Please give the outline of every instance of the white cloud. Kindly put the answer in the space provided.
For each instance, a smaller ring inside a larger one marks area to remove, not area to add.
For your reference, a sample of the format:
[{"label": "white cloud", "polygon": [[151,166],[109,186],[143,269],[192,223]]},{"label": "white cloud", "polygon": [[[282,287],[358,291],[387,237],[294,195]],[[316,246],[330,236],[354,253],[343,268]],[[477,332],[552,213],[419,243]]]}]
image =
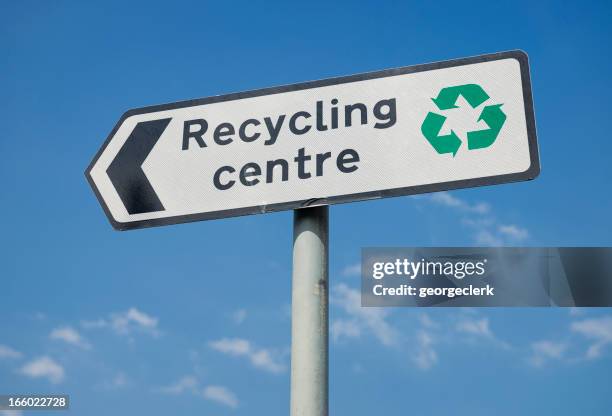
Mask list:
[{"label": "white cloud", "polygon": [[439,192],[431,195],[429,200],[437,204],[451,208],[462,214],[469,215],[477,218],[462,218],[461,223],[475,230],[474,239],[476,244],[483,246],[502,246],[524,241],[529,238],[529,234],[528,230],[513,224],[499,224],[491,215],[491,206],[483,202],[472,204],[453,195],[447,192]]},{"label": "white cloud", "polygon": [[181,394],[185,392],[190,392],[195,393],[198,385],[198,382],[196,378],[192,376],[184,376],[179,380],[171,385],[160,388],[158,391],[165,394],[176,395]]},{"label": "white cloud", "polygon": [[44,356],[35,359],[25,364],[19,371],[23,375],[33,378],[47,378],[51,383],[56,384],[64,380],[65,376],[64,368],[50,357]]},{"label": "white cloud", "polygon": [[533,366],[540,367],[550,360],[558,360],[562,359],[567,349],[567,345],[564,343],[546,340],[542,340],[534,343],[531,345],[532,355],[529,359],[529,361]]},{"label": "white cloud", "polygon": [[110,385],[114,388],[122,388],[128,385],[129,381],[127,377],[124,373],[118,373],[111,381]]},{"label": "white cloud", "polygon": [[612,342],[612,316],[605,316],[603,317],[587,319],[572,323],[571,328],[572,330],[592,339],[609,343]]},{"label": "white cloud", "polygon": [[419,315],[419,321],[423,327],[428,328],[438,328],[439,324],[432,319],[431,318],[428,314],[424,313],[423,313]]},{"label": "white cloud", "polygon": [[158,319],[147,314],[133,307],[124,313],[115,314],[112,316],[111,325],[118,333],[123,333],[127,334],[135,328],[141,329],[153,333],[157,333]]},{"label": "white cloud", "polygon": [[91,345],[86,341],[83,338],[74,328],[67,326],[65,327],[55,328],[50,334],[50,338],[56,340],[60,340],[69,344],[76,346],[80,348],[87,349],[91,348]]},{"label": "white cloud", "polygon": [[209,346],[214,349],[223,353],[234,356],[248,356],[251,352],[251,346],[249,341],[243,339],[235,338],[230,339],[228,338],[224,338],[219,340],[215,341],[209,343]]},{"label": "white cloud", "polygon": [[281,362],[280,354],[274,350],[258,348],[254,347],[248,340],[237,338],[224,338],[219,340],[210,342],[209,346],[215,350],[231,356],[248,358],[252,365],[255,367],[271,373],[283,373],[286,369],[285,364]]},{"label": "white cloud", "polygon": [[247,317],[247,313],[246,309],[237,309],[232,315],[232,319],[234,323],[238,325],[244,322]]},{"label": "white cloud", "polygon": [[456,209],[463,212],[473,213],[480,214],[487,214],[490,210],[490,206],[486,203],[481,203],[471,204],[463,200],[458,198],[447,192],[438,192],[434,193],[430,196],[430,200],[437,204]]},{"label": "white cloud", "polygon": [[503,240],[499,237],[495,235],[489,230],[479,230],[475,236],[475,240],[476,244],[484,246],[503,246],[504,244]]},{"label": "white cloud", "polygon": [[336,337],[356,334],[366,330],[372,334],[382,344],[386,346],[392,346],[397,344],[399,340],[399,334],[386,320],[390,311],[385,308],[369,307],[365,308],[361,307],[360,294],[358,290],[351,288],[344,284],[339,284],[332,289],[331,303],[341,308],[351,318],[343,321],[340,327],[336,326],[336,331],[341,328],[340,333],[336,332]]},{"label": "white cloud", "polygon": [[355,320],[335,319],[330,326],[330,330],[333,340],[337,341],[344,337],[349,338],[359,337],[361,334],[361,329],[359,325]]},{"label": "white cloud", "polygon": [[491,329],[489,319],[485,317],[481,318],[477,317],[464,317],[456,324],[455,328],[457,332],[465,334],[475,338],[484,339],[502,348],[507,349],[512,348],[509,344],[497,338]]},{"label": "white cloud", "polygon": [[232,391],[225,387],[216,385],[210,385],[205,387],[202,393],[203,397],[208,400],[213,401],[231,408],[233,409],[237,408],[239,403],[237,397]]},{"label": "white cloud", "polygon": [[13,349],[6,345],[0,344],[0,359],[16,359],[22,357],[22,353],[18,351]]},{"label": "white cloud", "polygon": [[110,328],[120,335],[129,335],[135,332],[142,332],[147,333],[153,336],[159,336],[161,333],[158,327],[158,318],[152,316],[134,307],[130,307],[127,311],[118,313],[112,313],[108,319],[100,319],[89,321],[82,321],[81,324],[85,329]]},{"label": "white cloud", "polygon": [[612,343],[612,316],[606,316],[602,317],[586,319],[571,323],[571,330],[589,339],[593,342],[587,350],[585,355],[587,359],[592,359],[599,358],[602,354],[603,349]]},{"label": "white cloud", "polygon": [[416,352],[412,354],[412,359],[420,370],[428,370],[438,363],[438,355],[434,347],[435,342],[437,338],[435,334],[440,327],[439,323],[434,321],[427,313],[421,313],[419,316],[419,321],[421,328],[416,333]]},{"label": "white cloud", "polygon": [[501,234],[506,236],[513,240],[518,241],[522,241],[528,238],[529,234],[527,229],[519,227],[515,225],[499,225],[498,230]]},{"label": "white cloud", "polygon": [[237,408],[239,403],[235,394],[226,387],[217,385],[209,385],[200,390],[200,384],[194,376],[188,375],[183,377],[176,382],[168,386],[157,389],[155,391],[165,394],[176,395],[187,393],[213,401],[231,408]]},{"label": "white cloud", "polygon": [[118,372],[111,378],[104,381],[97,386],[100,389],[109,391],[122,389],[128,387],[130,384],[130,379],[122,372]]},{"label": "white cloud", "polygon": [[551,358],[556,358],[558,359],[562,357],[566,349],[566,345],[562,343],[550,341],[540,341],[532,344],[532,349],[536,352]]},{"label": "white cloud", "polygon": [[347,277],[360,276],[361,274],[361,265],[360,263],[357,263],[346,266],[341,272],[341,275]]},{"label": "white cloud", "polygon": [[276,373],[281,373],[285,371],[285,365],[279,362],[277,357],[275,357],[271,351],[266,349],[260,349],[253,352],[250,357],[252,363],[255,367],[260,368],[269,372]]},{"label": "white cloud", "polygon": [[472,335],[480,336],[488,338],[494,338],[493,334],[490,329],[489,324],[488,318],[482,318],[478,319],[463,319],[457,323],[456,327],[456,331],[466,333]]},{"label": "white cloud", "polygon": [[417,332],[417,342],[418,348],[416,354],[413,355],[413,360],[420,369],[425,370],[429,369],[435,365],[438,361],[438,357],[436,352],[433,346],[434,342],[433,335],[429,332],[425,330],[420,330],[422,331]]},{"label": "white cloud", "polygon": [[478,225],[478,223],[473,223],[473,227],[477,229],[474,238],[476,243],[483,246],[506,246],[524,241],[529,238],[529,233],[526,229],[513,225],[501,225],[495,230],[488,226],[482,225]]}]

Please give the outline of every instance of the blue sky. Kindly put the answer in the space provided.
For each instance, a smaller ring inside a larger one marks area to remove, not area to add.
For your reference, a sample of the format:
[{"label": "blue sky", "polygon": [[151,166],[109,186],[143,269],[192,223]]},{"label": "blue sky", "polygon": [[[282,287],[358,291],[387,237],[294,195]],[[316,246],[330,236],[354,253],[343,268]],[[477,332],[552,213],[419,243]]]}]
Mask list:
[{"label": "blue sky", "polygon": [[609,52],[611,7],[604,2],[368,2],[311,2],[292,5],[287,2],[98,2],[23,2],[0,5],[0,91],[2,216],[0,314],[0,392],[65,393],[71,394],[73,413],[90,415],[171,414],[284,415],[288,411],[290,326],[291,211],[121,233],[112,230],[82,173],[121,114],[130,108],[341,75],[519,48],[529,53],[542,166],[541,176],[532,182],[331,207],[330,285],[331,289],[330,414],[440,415],[609,414],[612,403],[612,314],[609,310],[527,309],[360,309],[355,302],[359,281],[355,268],[362,246],[482,245],[611,246],[612,210],[610,155],[612,142],[607,135],[612,66]]}]

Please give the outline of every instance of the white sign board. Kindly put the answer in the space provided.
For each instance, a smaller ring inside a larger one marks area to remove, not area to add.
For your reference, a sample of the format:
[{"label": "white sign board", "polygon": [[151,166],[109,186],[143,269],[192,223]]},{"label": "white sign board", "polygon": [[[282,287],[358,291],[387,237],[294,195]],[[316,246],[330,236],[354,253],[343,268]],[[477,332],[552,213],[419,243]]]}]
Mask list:
[{"label": "white sign board", "polygon": [[540,172],[527,56],[519,50],[456,60],[394,69],[131,110],[123,115],[87,170],[86,175],[113,226],[121,230],[314,206],[532,179]]}]

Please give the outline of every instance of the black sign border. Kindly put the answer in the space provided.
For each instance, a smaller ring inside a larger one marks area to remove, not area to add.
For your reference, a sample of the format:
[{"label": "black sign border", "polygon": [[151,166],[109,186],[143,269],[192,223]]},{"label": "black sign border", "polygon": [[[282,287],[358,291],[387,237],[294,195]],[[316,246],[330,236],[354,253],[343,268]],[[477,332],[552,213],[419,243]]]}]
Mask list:
[{"label": "black sign border", "polygon": [[[85,175],[112,226],[117,230],[127,230],[255,214],[303,208],[313,206],[327,205],[391,197],[401,196],[491,185],[513,182],[531,180],[540,174],[540,166],[528,56],[523,50],[508,51],[471,57],[390,69],[353,75],[267,88],[147,107],[129,110],[123,114],[86,170]],[[126,222],[119,222],[114,219],[91,176],[91,171],[117,131],[124,121],[131,116],[169,110],[295,91],[414,73],[479,63],[501,60],[510,58],[519,61],[527,127],[530,162],[530,167],[523,172],[470,179],[360,193],[295,201],[268,205],[262,205],[202,213]]]}]

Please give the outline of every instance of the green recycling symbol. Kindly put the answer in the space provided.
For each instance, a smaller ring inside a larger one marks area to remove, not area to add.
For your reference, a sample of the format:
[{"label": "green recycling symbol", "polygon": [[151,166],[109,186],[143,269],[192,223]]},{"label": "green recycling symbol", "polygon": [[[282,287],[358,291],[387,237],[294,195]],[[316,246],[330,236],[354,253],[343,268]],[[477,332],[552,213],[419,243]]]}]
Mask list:
[{"label": "green recycling symbol", "polygon": [[[488,125],[488,129],[467,132],[467,143],[470,150],[489,147],[494,143],[506,119],[506,115],[501,109],[502,104],[493,104],[484,107],[477,121],[481,120]],[[447,135],[439,135],[445,121],[447,117],[430,111],[421,125],[421,131],[424,136],[439,154],[452,153],[453,158],[462,144],[461,140],[453,130]],[[466,84],[441,89],[437,97],[431,99],[440,110],[447,110],[458,108],[456,102],[460,94],[472,108],[476,108],[490,98],[481,86],[476,84]]]}]

